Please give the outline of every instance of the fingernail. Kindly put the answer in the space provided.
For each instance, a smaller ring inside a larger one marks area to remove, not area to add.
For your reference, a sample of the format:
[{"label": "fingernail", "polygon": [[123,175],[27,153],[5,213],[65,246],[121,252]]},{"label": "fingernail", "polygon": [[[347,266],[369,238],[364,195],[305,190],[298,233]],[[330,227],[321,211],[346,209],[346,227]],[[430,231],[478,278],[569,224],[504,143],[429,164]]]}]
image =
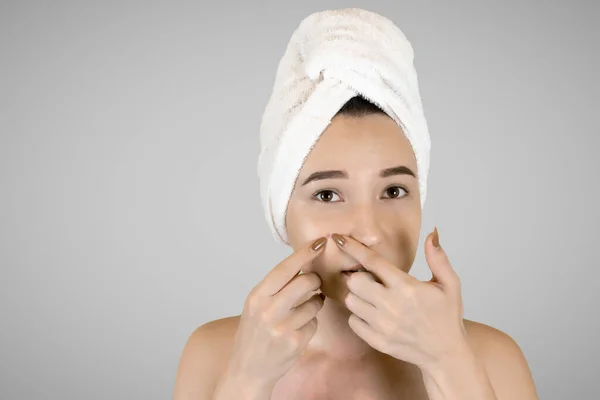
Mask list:
[{"label": "fingernail", "polygon": [[432,240],[434,247],[436,247],[438,249],[440,248],[439,239],[439,234],[437,230],[437,227],[434,227],[434,234]]},{"label": "fingernail", "polygon": [[312,247],[310,247],[312,251],[317,251],[321,249],[325,244],[327,240],[327,238],[326,237],[322,237],[313,242],[311,246]]},{"label": "fingernail", "polygon": [[339,246],[343,247],[345,245],[346,241],[341,235],[334,233],[333,232],[332,237],[336,242]]}]

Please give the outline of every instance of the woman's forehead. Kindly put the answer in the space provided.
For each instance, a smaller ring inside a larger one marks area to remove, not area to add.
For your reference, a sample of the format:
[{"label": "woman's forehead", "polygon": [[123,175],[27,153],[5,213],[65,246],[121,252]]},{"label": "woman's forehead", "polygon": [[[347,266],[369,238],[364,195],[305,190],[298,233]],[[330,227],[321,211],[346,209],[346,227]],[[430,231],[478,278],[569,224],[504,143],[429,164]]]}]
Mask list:
[{"label": "woman's forehead", "polygon": [[323,168],[352,168],[379,167],[384,168],[390,166],[400,164],[416,168],[416,160],[410,143],[399,126],[387,116],[379,115],[370,115],[365,117],[336,117],[323,133],[309,154],[303,166],[303,170],[311,170]]}]

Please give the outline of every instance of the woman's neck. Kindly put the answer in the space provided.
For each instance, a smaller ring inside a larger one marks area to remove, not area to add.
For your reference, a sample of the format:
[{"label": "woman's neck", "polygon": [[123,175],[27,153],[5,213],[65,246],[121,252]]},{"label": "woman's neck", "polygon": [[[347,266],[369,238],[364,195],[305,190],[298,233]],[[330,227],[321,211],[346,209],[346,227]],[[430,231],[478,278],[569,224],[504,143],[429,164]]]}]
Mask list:
[{"label": "woman's neck", "polygon": [[354,360],[375,357],[382,354],[373,348],[353,331],[349,325],[348,320],[351,314],[349,310],[332,299],[326,298],[325,303],[317,315],[318,327],[316,332],[310,342],[307,349],[312,352],[318,352],[328,356],[334,359],[345,360]]}]

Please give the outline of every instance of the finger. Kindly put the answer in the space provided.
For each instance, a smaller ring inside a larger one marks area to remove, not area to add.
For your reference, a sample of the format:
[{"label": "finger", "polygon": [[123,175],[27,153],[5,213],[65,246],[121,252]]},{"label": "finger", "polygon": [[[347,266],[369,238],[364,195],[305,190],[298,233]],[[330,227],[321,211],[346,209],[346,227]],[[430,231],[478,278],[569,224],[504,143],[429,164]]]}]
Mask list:
[{"label": "finger", "polygon": [[364,300],[358,296],[351,292],[345,297],[345,304],[348,309],[367,323],[367,324],[372,325],[375,323],[376,314],[377,310],[374,305]]},{"label": "finger", "polygon": [[316,316],[323,306],[324,302],[323,298],[317,294],[310,297],[312,298],[292,309],[292,311],[289,317],[284,323],[291,329],[300,329]]},{"label": "finger", "polygon": [[[300,285],[304,287],[298,291],[299,295],[298,299],[289,309],[296,307],[302,304],[313,296],[320,293],[318,290],[321,285],[321,280],[317,273],[312,273],[308,274],[309,275],[315,275],[318,279],[317,285],[313,285],[313,281],[309,283],[308,286],[304,286],[304,283]],[[285,296],[284,291],[291,287],[296,287],[294,283],[300,275],[296,277],[289,283],[278,293],[274,296]],[[294,297],[293,293],[291,296]],[[313,290],[313,286],[315,289]]]},{"label": "finger", "polygon": [[389,287],[392,283],[402,279],[407,280],[409,275],[402,271],[387,260],[383,256],[351,237],[335,234],[331,236],[343,237],[345,245],[340,245],[337,239],[335,241],[340,249],[341,249],[357,261],[366,269],[378,277],[384,285]]},{"label": "finger", "polygon": [[318,328],[318,321],[316,317],[315,317],[306,324],[297,330],[298,333],[303,339],[300,345],[304,349],[308,344],[316,332]]},{"label": "finger", "polygon": [[355,314],[352,314],[349,318],[348,323],[352,330],[360,337],[367,342],[370,346],[379,351],[386,354],[385,343],[382,335],[374,329],[367,323]]},{"label": "finger", "polygon": [[377,306],[379,300],[381,299],[386,288],[375,280],[371,272],[355,272],[347,280],[348,289],[353,293],[365,301],[375,306]]},{"label": "finger", "polygon": [[312,273],[304,274],[293,278],[291,282],[287,284],[284,288],[273,296],[275,300],[272,304],[274,308],[274,312],[280,315],[287,313],[295,306],[301,303],[315,293],[313,292],[320,288],[322,283],[321,279],[317,273]]},{"label": "finger", "polygon": [[[327,241],[327,237],[322,237],[300,248],[282,261],[269,272],[266,276],[257,286],[256,291],[261,295],[267,296],[276,294],[296,276],[302,268],[306,266],[323,253]],[[318,243],[323,243],[315,252],[311,247]]]},{"label": "finger", "polygon": [[445,290],[453,290],[458,289],[460,282],[457,274],[453,268],[443,248],[434,246],[434,240],[438,234],[437,231],[437,227],[435,230],[426,237],[425,246],[425,254],[427,263],[432,275],[430,282],[436,284],[436,286],[441,287]]}]

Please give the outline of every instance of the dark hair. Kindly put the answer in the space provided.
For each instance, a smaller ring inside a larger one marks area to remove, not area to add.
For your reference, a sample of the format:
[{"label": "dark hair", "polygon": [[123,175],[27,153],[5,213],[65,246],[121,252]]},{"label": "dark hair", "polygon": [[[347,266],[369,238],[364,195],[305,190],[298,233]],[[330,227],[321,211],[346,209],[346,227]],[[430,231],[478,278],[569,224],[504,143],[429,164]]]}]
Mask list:
[{"label": "dark hair", "polygon": [[353,117],[361,117],[372,114],[382,114],[387,115],[381,108],[361,95],[357,95],[346,102],[341,108],[334,116],[343,115]]}]

